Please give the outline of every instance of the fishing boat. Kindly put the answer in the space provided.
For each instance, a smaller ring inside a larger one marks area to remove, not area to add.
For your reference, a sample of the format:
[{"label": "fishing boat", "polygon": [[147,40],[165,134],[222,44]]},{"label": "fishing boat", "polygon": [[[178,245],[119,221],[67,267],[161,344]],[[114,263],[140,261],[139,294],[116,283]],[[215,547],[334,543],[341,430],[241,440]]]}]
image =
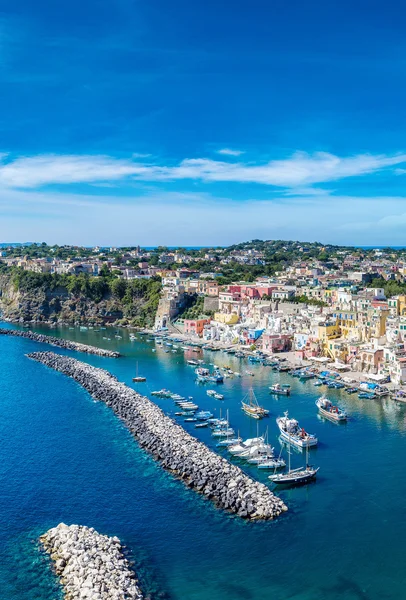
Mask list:
[{"label": "fishing boat", "polygon": [[354,387],[349,387],[351,388],[347,388],[346,391],[349,394],[357,393],[358,391],[358,389]]},{"label": "fishing boat", "polygon": [[208,377],[210,373],[209,369],[203,367],[199,367],[195,369],[195,373],[197,376],[197,380],[200,381],[204,382],[208,381]]},{"label": "fishing boat", "polygon": [[291,391],[291,386],[288,384],[281,384],[278,383],[274,384],[269,387],[270,391],[270,393],[278,395],[284,395],[289,396]]},{"label": "fishing boat", "polygon": [[312,384],[316,387],[322,386],[324,383],[324,381],[323,381],[319,379]]},{"label": "fishing boat", "polygon": [[375,395],[378,397],[384,397],[388,395],[389,395],[389,389],[385,387],[378,386],[374,391]]},{"label": "fishing boat", "polygon": [[289,464],[287,473],[275,473],[268,478],[274,483],[278,485],[298,485],[307,483],[315,479],[319,468],[314,468],[308,464],[308,445],[306,448],[306,464],[305,468],[300,467],[292,470],[290,458],[291,454],[289,445],[288,452]]},{"label": "fishing boat", "polygon": [[223,383],[224,379],[223,374],[217,369],[216,368],[213,372],[213,374],[211,374],[208,376],[207,381],[217,383]]},{"label": "fishing boat", "polygon": [[304,448],[316,446],[318,443],[317,437],[312,434],[307,433],[303,428],[300,428],[298,421],[294,419],[289,419],[288,415],[288,411],[286,411],[283,417],[279,417],[275,420],[281,433],[281,438],[300,448]]},{"label": "fishing boat", "polygon": [[277,371],[280,372],[286,372],[290,371],[291,367],[288,365],[283,365],[279,364],[276,368]]},{"label": "fishing boat", "polygon": [[376,393],[368,392],[360,392],[358,395],[359,398],[362,399],[373,399],[376,397],[375,394]]},{"label": "fishing boat", "polygon": [[316,406],[318,407],[320,414],[331,420],[338,422],[342,422],[347,421],[347,417],[346,413],[333,404],[329,399],[322,395],[316,402]]},{"label": "fishing boat", "polygon": [[252,388],[251,387],[248,393],[241,402],[242,406],[242,410],[249,416],[256,419],[261,419],[264,417],[269,415],[269,410],[264,408],[259,405]]},{"label": "fishing boat", "polygon": [[186,361],[188,365],[194,366],[198,366],[199,363],[196,360],[190,359]]},{"label": "fishing boat", "polygon": [[299,377],[300,379],[300,380],[304,381],[315,378],[315,374],[313,372],[309,371],[302,371]]}]

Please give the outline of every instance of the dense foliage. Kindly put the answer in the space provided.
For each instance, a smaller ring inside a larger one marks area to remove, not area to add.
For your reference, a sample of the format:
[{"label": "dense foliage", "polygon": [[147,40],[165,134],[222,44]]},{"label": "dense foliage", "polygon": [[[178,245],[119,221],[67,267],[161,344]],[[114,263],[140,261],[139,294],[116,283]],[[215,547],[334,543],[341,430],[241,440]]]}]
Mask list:
[{"label": "dense foliage", "polygon": [[386,280],[382,278],[375,278],[372,282],[368,284],[368,288],[383,288],[387,299],[397,295],[406,295],[406,284],[399,281],[393,280]]},{"label": "dense foliage", "polygon": [[195,296],[190,304],[186,309],[181,315],[181,319],[196,319],[202,316],[213,316],[214,311],[210,311],[204,310],[204,297],[200,296]]},{"label": "dense foliage", "polygon": [[160,297],[161,287],[161,282],[160,278],[125,280],[113,276],[109,270],[102,271],[101,275],[96,277],[85,274],[74,275],[38,273],[13,267],[9,269],[2,267],[2,272],[8,273],[15,290],[26,294],[42,292],[46,294],[51,294],[61,292],[67,292],[71,297],[89,300],[95,303],[99,303],[103,301],[110,301],[116,308],[122,312],[124,320],[132,324],[140,326],[152,326]]}]

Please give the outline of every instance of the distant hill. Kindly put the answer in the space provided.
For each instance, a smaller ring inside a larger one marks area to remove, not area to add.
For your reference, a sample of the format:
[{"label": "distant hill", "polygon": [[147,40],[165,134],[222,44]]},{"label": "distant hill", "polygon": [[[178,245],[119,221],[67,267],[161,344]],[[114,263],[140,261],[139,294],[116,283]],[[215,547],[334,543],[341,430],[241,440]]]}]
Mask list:
[{"label": "distant hill", "polygon": [[11,243],[11,242],[9,243],[0,243],[0,247],[19,247],[30,246],[34,244],[33,242],[15,243]]}]

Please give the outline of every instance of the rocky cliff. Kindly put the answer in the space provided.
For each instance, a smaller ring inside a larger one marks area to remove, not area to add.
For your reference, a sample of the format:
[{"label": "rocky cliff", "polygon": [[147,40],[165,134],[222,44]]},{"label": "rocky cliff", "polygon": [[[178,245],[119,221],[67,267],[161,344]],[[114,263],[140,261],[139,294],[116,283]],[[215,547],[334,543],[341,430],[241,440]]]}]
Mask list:
[{"label": "rocky cliff", "polygon": [[[126,290],[118,295],[113,293],[107,283],[100,297],[93,298],[87,289],[70,291],[68,286],[58,285],[51,279],[38,279],[37,284],[27,286],[25,281],[21,282],[12,272],[0,273],[0,309],[3,319],[16,322],[87,323],[101,324],[106,323],[116,323],[122,325],[131,324],[137,326],[149,326],[153,324],[157,305],[159,300],[160,282],[145,281],[143,286],[134,297]],[[131,283],[122,282],[130,290]]]}]

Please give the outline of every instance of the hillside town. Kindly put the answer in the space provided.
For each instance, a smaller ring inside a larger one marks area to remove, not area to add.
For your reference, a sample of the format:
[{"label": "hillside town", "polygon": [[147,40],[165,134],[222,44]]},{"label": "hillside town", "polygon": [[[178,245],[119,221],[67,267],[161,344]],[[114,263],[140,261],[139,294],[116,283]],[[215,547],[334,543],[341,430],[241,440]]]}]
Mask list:
[{"label": "hillside town", "polygon": [[[338,370],[364,373],[379,381],[390,379],[396,386],[406,381],[406,255],[392,250],[368,250],[333,247],[295,242],[280,242],[271,254],[262,241],[234,247],[189,251],[185,249],[119,249],[115,248],[71,249],[64,252],[47,247],[44,253],[39,246],[30,254],[24,249],[6,248],[1,251],[1,261],[6,266],[40,273],[100,276],[106,269],[122,280],[160,278],[162,286],[154,327],[156,332],[166,331],[210,344],[255,350],[269,355],[289,351],[297,360],[332,363]],[[238,276],[240,267],[247,269],[248,277],[244,280],[230,278],[230,266],[235,269],[231,273]],[[279,260],[271,261],[277,251]],[[392,293],[403,289],[405,293]]]}]

